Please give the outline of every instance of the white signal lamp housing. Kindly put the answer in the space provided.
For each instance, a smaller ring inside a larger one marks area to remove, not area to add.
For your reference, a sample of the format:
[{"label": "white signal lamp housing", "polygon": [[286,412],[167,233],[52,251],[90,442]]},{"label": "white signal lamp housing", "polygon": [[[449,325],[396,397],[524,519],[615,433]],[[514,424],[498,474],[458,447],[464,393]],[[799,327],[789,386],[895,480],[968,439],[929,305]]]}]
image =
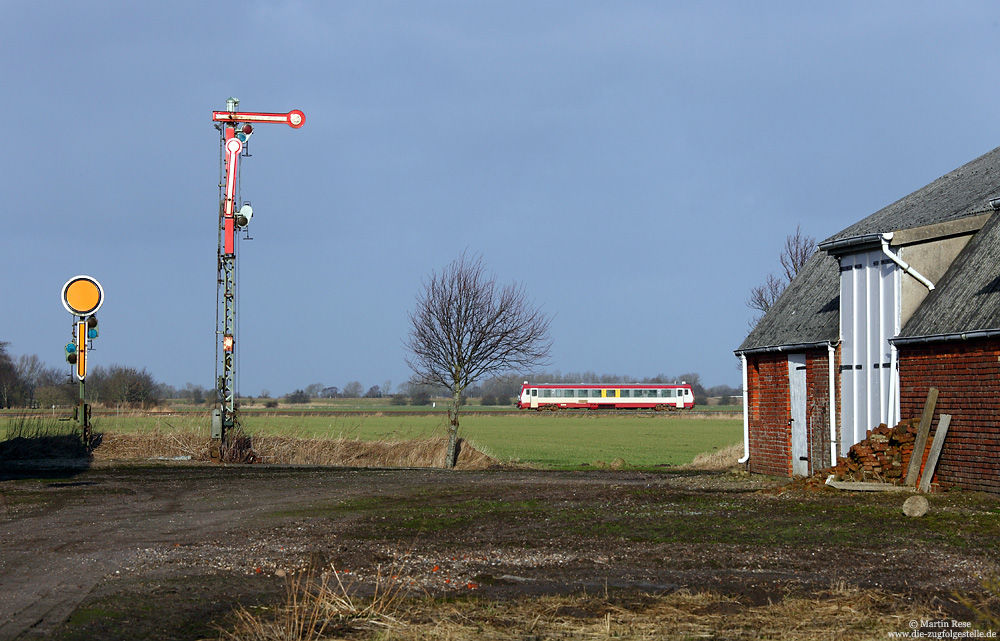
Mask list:
[{"label": "white signal lamp housing", "polygon": [[237,213],[236,221],[239,227],[246,227],[249,223],[253,215],[252,207],[248,204],[244,204]]}]

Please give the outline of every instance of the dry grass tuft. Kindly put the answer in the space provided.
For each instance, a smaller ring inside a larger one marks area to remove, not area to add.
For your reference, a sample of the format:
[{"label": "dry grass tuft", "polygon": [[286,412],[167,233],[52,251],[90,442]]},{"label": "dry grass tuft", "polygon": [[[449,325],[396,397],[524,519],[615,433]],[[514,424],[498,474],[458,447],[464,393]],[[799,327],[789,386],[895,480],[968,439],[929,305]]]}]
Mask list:
[{"label": "dry grass tuft", "polygon": [[156,430],[148,433],[132,433],[102,432],[100,445],[93,450],[94,460],[112,460],[147,459],[189,457],[193,460],[206,461],[210,460],[210,448],[211,440],[203,435],[192,432]]},{"label": "dry grass tuft", "polygon": [[[344,437],[332,438],[300,438],[285,436],[258,435],[251,437],[254,460],[265,463],[367,467],[439,467],[444,465],[447,442],[444,438],[392,441],[386,440],[366,441]],[[157,430],[149,433],[104,433],[99,447],[94,450],[94,458],[100,460],[156,459],[172,459],[185,456],[197,461],[210,461],[210,439],[194,432],[168,431]],[[461,469],[485,469],[501,464],[461,438],[457,467]]]},{"label": "dry grass tuft", "polygon": [[896,596],[841,587],[814,597],[790,597],[779,602],[756,606],[716,594],[681,591],[659,596],[644,595],[628,598],[573,596],[526,598],[514,602],[476,601],[434,603],[430,612],[416,604],[415,609],[400,615],[409,625],[391,631],[389,638],[401,641],[432,639],[460,641],[465,639],[556,638],[601,639],[685,639],[700,638],[800,640],[834,639],[848,641],[886,637],[890,631],[909,631],[908,622],[916,618],[943,617],[943,613],[909,604]]},{"label": "dry grass tuft", "polygon": [[248,609],[240,605],[234,613],[235,623],[232,630],[220,628],[220,639],[234,641],[311,641],[329,638],[342,638],[341,635],[401,626],[394,616],[401,600],[402,590],[388,579],[391,573],[384,574],[380,571],[376,579],[374,593],[363,596],[349,584],[345,585],[337,571],[318,573],[309,569],[292,577],[288,580],[286,602],[274,609],[260,608]]},{"label": "dry grass tuft", "polygon": [[982,591],[979,595],[956,594],[956,600],[970,610],[976,617],[976,621],[984,628],[990,630],[1000,630],[1000,573],[995,569],[981,580]]},{"label": "dry grass tuft", "polygon": [[623,458],[619,457],[609,463],[602,460],[596,460],[590,464],[593,468],[604,470],[613,470],[615,471],[625,469],[630,467],[626,461]]},{"label": "dry grass tuft", "polygon": [[[772,639],[781,641],[832,640],[854,641],[888,637],[890,632],[908,632],[910,620],[945,618],[941,610],[899,596],[840,585],[810,596],[789,596],[779,601],[758,605],[712,593],[692,593],[684,590],[666,594],[527,596],[514,600],[468,599],[435,599],[426,596],[402,599],[396,590],[386,606],[340,605],[329,611],[312,597],[291,601],[271,619],[313,635],[288,636],[269,630],[267,635],[245,633],[262,618],[243,611],[238,620],[238,633],[224,632],[223,638],[244,641],[271,639],[319,639],[323,633],[329,638],[390,639],[398,641],[437,640],[448,641],[520,639],[631,639],[640,640],[715,638],[736,639]],[[328,622],[355,621],[359,619],[381,625],[380,629],[351,627],[331,628]],[[333,594],[339,601],[347,590],[332,584]]]},{"label": "dry grass tuft", "polygon": [[723,471],[739,466],[738,460],[743,453],[743,444],[741,442],[715,450],[697,455],[691,463],[679,467],[679,469],[714,471]]}]

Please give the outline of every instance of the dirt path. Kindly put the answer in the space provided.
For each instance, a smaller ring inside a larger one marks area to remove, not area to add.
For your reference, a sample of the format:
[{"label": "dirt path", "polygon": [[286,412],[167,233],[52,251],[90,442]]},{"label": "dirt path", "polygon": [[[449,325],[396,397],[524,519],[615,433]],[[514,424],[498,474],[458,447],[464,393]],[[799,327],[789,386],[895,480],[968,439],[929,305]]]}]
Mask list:
[{"label": "dirt path", "polygon": [[974,591],[998,554],[1000,501],[989,495],[934,496],[930,518],[908,519],[900,513],[901,497],[835,493],[779,494],[774,483],[725,475],[676,473],[395,470],[192,466],[110,466],[63,475],[49,473],[0,481],[0,641],[23,638],[205,638],[237,603],[271,602],[284,592],[283,576],[307,565],[338,570],[361,587],[389,569],[412,589],[434,594],[473,594],[493,598],[615,589],[665,593],[679,588],[720,592],[754,604],[792,592],[818,591],[839,583],[947,600],[953,591]]}]

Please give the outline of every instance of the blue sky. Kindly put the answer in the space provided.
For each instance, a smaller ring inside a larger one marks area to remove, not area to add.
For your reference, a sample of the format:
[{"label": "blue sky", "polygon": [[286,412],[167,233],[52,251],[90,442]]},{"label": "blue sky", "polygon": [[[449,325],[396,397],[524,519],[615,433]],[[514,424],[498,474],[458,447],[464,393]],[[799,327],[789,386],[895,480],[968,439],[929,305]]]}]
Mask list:
[{"label": "blue sky", "polygon": [[305,111],[305,127],[258,126],[241,167],[241,196],[255,207],[249,241],[239,243],[239,391],[283,394],[317,381],[326,385],[401,383],[408,378],[403,341],[422,280],[464,252],[477,253],[502,282],[520,281],[552,318],[552,370],[647,375],[699,372],[707,385],[740,384],[734,350],[748,331],[747,291],[776,269],[784,238],[797,227],[820,240],[1000,144],[1000,85],[990,72],[1000,67],[1000,6],[992,2],[590,2],[585,0],[373,2],[11,2],[0,1],[0,176],[3,309],[0,336],[12,354],[37,354],[50,365],[60,365],[73,320],[60,304],[61,285],[77,274],[92,275],[107,294],[91,364],[145,366],[162,383],[212,385],[215,369],[218,137],[210,116],[235,95],[242,111]]}]

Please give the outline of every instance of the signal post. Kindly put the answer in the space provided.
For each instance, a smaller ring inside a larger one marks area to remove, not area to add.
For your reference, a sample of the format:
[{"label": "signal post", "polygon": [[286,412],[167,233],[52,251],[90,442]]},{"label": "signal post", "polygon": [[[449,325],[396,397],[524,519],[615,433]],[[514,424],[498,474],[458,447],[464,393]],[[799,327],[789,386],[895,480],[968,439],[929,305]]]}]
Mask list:
[{"label": "signal post", "polygon": [[229,443],[229,433],[239,426],[235,403],[236,309],[236,240],[239,230],[246,228],[253,214],[250,204],[237,203],[239,157],[247,155],[247,143],[257,124],[286,124],[295,129],[302,127],[305,121],[304,113],[296,109],[286,113],[238,112],[239,99],[228,98],[226,111],[213,111],[212,117],[221,135],[222,162],[224,167],[224,181],[220,185],[219,238],[218,252],[216,370],[218,406],[212,413],[211,437],[213,441],[212,459],[222,459],[222,452]]},{"label": "signal post", "polygon": [[72,341],[65,346],[65,358],[73,367],[73,374],[79,382],[79,398],[74,414],[81,432],[81,437],[86,448],[90,450],[91,440],[90,408],[85,399],[85,380],[87,373],[87,355],[92,346],[92,341],[99,336],[99,328],[96,313],[104,301],[104,292],[99,282],[89,276],[79,275],[67,281],[62,290],[62,301],[65,308],[78,319],[73,324]]}]

